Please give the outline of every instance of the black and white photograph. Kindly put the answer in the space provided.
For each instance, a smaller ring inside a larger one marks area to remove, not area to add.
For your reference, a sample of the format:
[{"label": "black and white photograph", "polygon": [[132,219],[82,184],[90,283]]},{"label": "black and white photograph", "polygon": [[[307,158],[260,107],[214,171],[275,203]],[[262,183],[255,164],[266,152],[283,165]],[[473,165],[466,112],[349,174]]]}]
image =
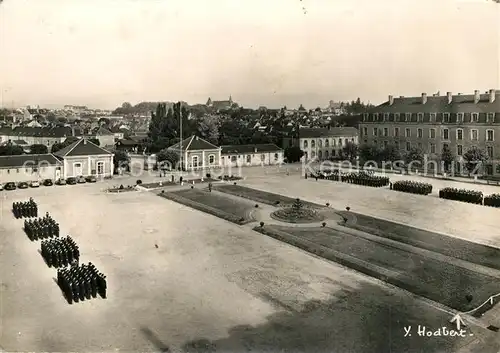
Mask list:
[{"label": "black and white photograph", "polygon": [[500,2],[494,0],[0,0],[0,353],[15,352],[330,353],[500,353]]}]

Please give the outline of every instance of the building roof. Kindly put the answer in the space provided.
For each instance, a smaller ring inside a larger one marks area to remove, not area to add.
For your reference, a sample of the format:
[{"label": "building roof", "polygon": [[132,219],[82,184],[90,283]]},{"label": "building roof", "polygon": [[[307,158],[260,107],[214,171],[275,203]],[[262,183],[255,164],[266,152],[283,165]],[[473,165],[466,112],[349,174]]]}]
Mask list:
[{"label": "building roof", "polygon": [[58,157],[63,157],[61,158],[68,157],[77,156],[100,155],[108,155],[113,153],[98,146],[85,138],[82,138],[68,146],[64,147],[64,148],[54,153]]},{"label": "building roof", "polygon": [[24,140],[14,140],[10,142],[14,143],[12,144],[19,145],[27,145],[28,143]]},{"label": "building roof", "polygon": [[49,137],[60,138],[69,136],[73,136],[73,130],[75,136],[82,136],[82,131],[77,127],[73,128],[69,127],[16,127],[13,129],[1,129],[0,132],[1,134],[9,136],[15,136],[24,137],[22,136],[31,137]]},{"label": "building roof", "polygon": [[116,142],[116,145],[131,146],[136,146],[140,144],[139,142],[131,139],[121,139]]},{"label": "building roof", "polygon": [[61,162],[52,154],[32,154],[26,154],[24,155],[4,156],[0,156],[0,168],[17,168],[25,166],[44,165],[61,165]]},{"label": "building roof", "polygon": [[219,149],[219,147],[210,143],[207,141],[194,135],[192,135],[192,136],[182,141],[181,142],[169,147],[168,149],[172,149],[177,150],[181,149],[185,151],[206,150],[210,150]]},{"label": "building roof", "polygon": [[299,132],[299,138],[311,138],[330,137],[353,136],[358,136],[358,129],[351,127],[334,127],[330,128],[301,128]]},{"label": "building roof", "polygon": [[94,133],[93,131],[93,135],[97,136],[101,136],[114,135],[112,132],[107,129],[103,127],[99,127]]},{"label": "building roof", "polygon": [[260,153],[277,152],[283,150],[275,144],[259,144],[255,145],[227,145],[221,146],[221,154],[241,154],[256,153]]}]

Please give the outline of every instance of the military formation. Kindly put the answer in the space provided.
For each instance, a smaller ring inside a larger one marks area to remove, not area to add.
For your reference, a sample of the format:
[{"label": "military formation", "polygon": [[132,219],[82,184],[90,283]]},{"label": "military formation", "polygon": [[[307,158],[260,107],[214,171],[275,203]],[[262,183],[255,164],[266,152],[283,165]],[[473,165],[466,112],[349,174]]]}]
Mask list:
[{"label": "military formation", "polygon": [[13,213],[16,219],[24,218],[29,218],[38,217],[38,206],[36,202],[31,198],[30,197],[29,201],[21,202],[14,202],[12,206]]},{"label": "military formation", "polygon": [[30,240],[34,241],[35,240],[51,238],[55,237],[59,237],[60,231],[59,225],[47,212],[46,215],[43,217],[32,220],[24,220],[24,230]]},{"label": "military formation", "polygon": [[76,267],[72,267],[68,269],[58,269],[57,276],[57,281],[59,286],[64,293],[69,303],[70,304],[94,298],[99,294],[102,298],[106,298],[106,288],[107,290],[106,276],[99,272],[93,264],[89,262],[88,265],[83,265]]},{"label": "military formation", "polygon": [[56,267],[54,268],[65,267],[74,264],[78,264],[80,256],[80,251],[78,246],[74,240],[69,236],[65,238],[58,238],[49,240],[45,240],[41,242],[41,254],[49,267]]},{"label": "military formation", "polygon": [[107,287],[106,276],[99,272],[93,264],[89,262],[87,265],[79,265],[80,253],[79,247],[73,239],[69,236],[62,238],[58,238],[60,234],[60,229],[59,225],[48,213],[43,217],[38,218],[38,205],[31,197],[29,201],[21,202],[13,202],[12,209],[14,215],[17,219],[24,218],[36,218],[34,219],[24,219],[24,230],[30,240],[42,240],[41,245],[41,254],[48,266],[57,268],[57,282],[70,304],[99,296],[106,298]]}]

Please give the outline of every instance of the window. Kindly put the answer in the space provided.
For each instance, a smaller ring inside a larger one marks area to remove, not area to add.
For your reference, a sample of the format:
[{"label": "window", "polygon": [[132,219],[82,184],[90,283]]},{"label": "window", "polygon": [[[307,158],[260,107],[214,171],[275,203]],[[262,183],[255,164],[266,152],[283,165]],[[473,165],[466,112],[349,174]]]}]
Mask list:
[{"label": "window", "polygon": [[214,164],[215,162],[215,155],[209,155],[209,164]]},{"label": "window", "polygon": [[384,128],[383,131],[383,136],[388,136],[388,128]]},{"label": "window", "polygon": [[249,154],[247,155],[246,156],[246,161],[247,163],[251,163],[251,155]]},{"label": "window", "polygon": [[368,119],[368,113],[364,113],[363,116],[363,121],[367,121]]},{"label": "window", "polygon": [[411,130],[408,128],[406,128],[405,131],[405,137],[411,137]]},{"label": "window", "polygon": [[430,122],[436,122],[436,113],[430,113]]},{"label": "window", "polygon": [[386,140],[384,141],[383,142],[383,146],[386,147],[388,146],[388,141]]},{"label": "window", "polygon": [[405,120],[406,122],[411,121],[411,113],[405,113]]},{"label": "window", "polygon": [[261,161],[264,161],[265,159],[265,154],[261,154],[260,157]]},{"label": "window", "polygon": [[312,151],[311,154],[311,158],[313,158],[313,160],[316,156],[316,155],[315,151]]},{"label": "window", "polygon": [[400,117],[400,113],[395,113],[394,116],[394,120],[395,122],[399,122]]},{"label": "window", "polygon": [[421,151],[422,147],[422,143],[419,142],[417,145],[418,149],[420,149]]},{"label": "window", "polygon": [[494,122],[495,114],[496,113],[488,113],[487,116],[487,123],[492,123]]},{"label": "window", "polygon": [[326,152],[325,150],[325,159],[328,159],[329,155],[328,149]]},{"label": "window", "polygon": [[443,139],[445,140],[449,140],[449,129],[445,128],[444,130],[443,128]]},{"label": "window", "polygon": [[463,152],[463,146],[461,145],[457,145],[457,155],[462,156]]},{"label": "window", "polygon": [[355,141],[355,139],[353,138],[351,138],[351,142],[354,143]]},{"label": "window", "polygon": [[322,151],[320,151],[322,150],[318,151],[318,157],[321,161],[322,157]]},{"label": "window", "polygon": [[237,161],[237,157],[234,155],[235,156],[231,156],[231,162],[236,162]]},{"label": "window", "polygon": [[342,138],[339,138],[339,146],[342,146],[343,145],[343,141]]},{"label": "window", "polygon": [[332,146],[335,147],[336,145],[336,140],[334,139],[332,139]]},{"label": "window", "polygon": [[311,140],[311,148],[315,148],[315,140]]},{"label": "window", "polygon": [[384,113],[384,121],[388,121],[389,119],[389,113]]},{"label": "window", "polygon": [[395,137],[399,137],[399,129],[400,128],[396,127],[394,129],[394,135]]},{"label": "window", "polygon": [[321,148],[322,146],[322,141],[320,138],[318,141],[318,147]]},{"label": "window", "polygon": [[378,121],[379,115],[378,113],[374,113],[373,115],[374,121]]},{"label": "window", "polygon": [[423,122],[423,118],[424,114],[422,113],[418,113],[417,117],[418,121],[419,122]]},{"label": "window", "polygon": [[412,150],[411,149],[411,143],[410,142],[406,142],[406,151]]},{"label": "window", "polygon": [[429,137],[433,139],[436,138],[436,129],[432,128],[430,129],[429,130]]},{"label": "window", "polygon": [[96,165],[97,170],[97,174],[100,175],[104,174],[104,162],[98,162]]},{"label": "window", "polygon": [[464,113],[457,113],[457,123],[462,123],[464,120]]},{"label": "window", "polygon": [[198,161],[198,156],[192,156],[192,166],[193,168],[197,168],[198,167],[199,159]]},{"label": "window", "polygon": [[423,130],[420,128],[418,128],[417,131],[417,136],[418,138],[422,138],[423,136]]},{"label": "window", "polygon": [[443,113],[443,122],[448,123],[449,123],[450,119],[450,114],[448,113]]},{"label": "window", "polygon": [[369,135],[368,134],[368,130],[367,127],[363,127],[362,131],[362,135],[365,136]]},{"label": "window", "polygon": [[433,143],[431,143],[430,146],[430,153],[435,154],[436,152],[436,145]]},{"label": "window", "polygon": [[329,147],[329,141],[327,138],[325,141],[325,147]]},{"label": "window", "polygon": [[476,129],[472,129],[471,132],[471,140],[473,141],[477,141],[478,139],[478,130]]},{"label": "window", "polygon": [[474,122],[478,122],[479,120],[479,113],[472,113],[471,117],[471,121]]},{"label": "window", "polygon": [[376,136],[378,135],[378,129],[377,128],[373,128],[373,135]]},{"label": "window", "polygon": [[486,130],[486,141],[494,141],[494,130],[488,129],[490,130]]},{"label": "window", "polygon": [[306,140],[305,139],[303,144],[304,148],[308,148],[308,141]]},{"label": "window", "polygon": [[332,150],[332,157],[335,157],[336,153],[336,151],[334,150]]},{"label": "window", "polygon": [[487,146],[487,153],[490,159],[493,159],[493,146]]},{"label": "window", "polygon": [[463,129],[457,129],[456,132],[456,139],[459,140],[463,140]]}]

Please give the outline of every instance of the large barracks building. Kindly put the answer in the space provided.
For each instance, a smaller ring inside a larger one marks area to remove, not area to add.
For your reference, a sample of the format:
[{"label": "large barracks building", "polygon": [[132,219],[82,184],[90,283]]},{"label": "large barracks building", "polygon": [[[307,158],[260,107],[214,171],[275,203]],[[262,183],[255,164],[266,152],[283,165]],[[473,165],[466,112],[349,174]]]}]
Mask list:
[{"label": "large barracks building", "polygon": [[402,153],[408,151],[413,147],[418,147],[433,160],[440,161],[443,145],[448,145],[459,162],[464,154],[471,146],[476,146],[487,151],[491,162],[484,167],[484,173],[490,175],[500,175],[500,169],[500,110],[500,93],[492,89],[484,93],[476,90],[473,94],[453,94],[449,92],[445,95],[435,94],[428,96],[425,92],[416,97],[397,97],[389,96],[387,101],[364,114],[360,127],[360,144],[370,143],[383,147],[389,144],[395,144]]}]

